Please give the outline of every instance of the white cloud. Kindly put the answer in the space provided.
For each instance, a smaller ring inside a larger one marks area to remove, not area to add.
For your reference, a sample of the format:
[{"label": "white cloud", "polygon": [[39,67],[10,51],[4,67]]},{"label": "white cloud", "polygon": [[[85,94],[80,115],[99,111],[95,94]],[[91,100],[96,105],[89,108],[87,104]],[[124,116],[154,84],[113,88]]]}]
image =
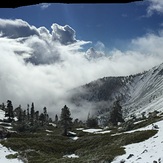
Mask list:
[{"label": "white cloud", "polygon": [[[81,52],[82,45],[92,43],[81,40],[76,40],[75,35],[75,30],[68,26],[52,25],[53,30],[51,34],[45,27],[36,28],[23,21],[23,27],[29,31],[30,34],[23,36],[20,30],[21,26],[16,19],[11,21],[10,19],[8,24],[6,20],[0,22],[5,22],[7,28],[15,29],[14,22],[15,21],[16,27],[18,23],[20,27],[16,29],[19,37],[10,37],[11,31],[5,33],[6,37],[0,37],[0,85],[4,87],[0,87],[0,96],[1,102],[6,102],[8,98],[13,101],[14,108],[20,104],[26,109],[26,105],[34,102],[36,109],[41,110],[46,106],[51,115],[59,114],[63,106],[67,104],[76,116],[87,117],[86,108],[77,110],[73,105],[68,103],[67,100],[68,95],[67,91],[73,88],[105,76],[111,76],[128,75],[146,70],[162,62],[163,58],[163,53],[162,55],[163,47],[162,43],[163,36],[161,31],[158,35],[154,34],[149,34],[132,40],[130,50],[123,52],[117,49],[109,52],[108,57],[99,57],[93,60],[87,60],[85,57],[85,52]],[[105,47],[100,41],[97,46],[100,49]],[[0,24],[0,31],[4,32],[4,28]],[[30,30],[34,30],[37,35],[33,35]],[[23,58],[29,58],[29,62],[25,62]],[[36,61],[39,64],[36,66]]]},{"label": "white cloud", "polygon": [[39,35],[38,31],[37,31],[36,27],[30,25],[26,22],[20,19],[13,20],[7,19],[1,19],[0,17],[0,29],[1,35],[4,35],[2,36],[12,38],[27,37],[33,35]]},{"label": "white cloud", "polygon": [[132,49],[136,50],[134,51],[139,51],[145,54],[147,54],[157,56],[161,55],[162,56],[163,54],[162,53],[163,47],[162,49],[163,45],[163,30],[162,30],[158,32],[158,34],[149,33],[142,37],[137,38],[132,40]]},{"label": "white cloud", "polygon": [[154,12],[163,13],[163,1],[161,0],[147,0],[149,3],[149,5],[147,9],[147,12],[149,16],[153,14]]},{"label": "white cloud", "polygon": [[46,9],[52,4],[48,3],[42,3],[41,5],[41,9]]},{"label": "white cloud", "polygon": [[[76,50],[82,49],[82,45],[90,43],[89,41],[84,41],[76,40],[76,37],[75,32],[69,25],[61,26],[57,24],[52,24],[51,29],[52,27],[52,31],[50,34],[50,32],[47,28],[43,27],[36,28],[35,26],[31,26],[26,22],[20,19],[13,20],[7,19],[0,19],[0,29],[1,37],[6,37],[14,39],[17,39],[18,42],[22,42],[32,49],[33,53],[30,54],[28,60],[29,61],[35,64],[47,64],[55,62],[56,62],[61,59],[59,58],[61,57],[60,52],[62,50],[60,45],[69,45],[67,50],[73,50],[78,49]],[[65,49],[68,47],[66,46],[61,47]]]},{"label": "white cloud", "polygon": [[99,41],[95,44],[95,48],[97,51],[104,52],[105,51],[105,47],[104,43],[103,43],[100,41]]},{"label": "white cloud", "polygon": [[51,27],[52,29],[52,39],[55,40],[56,40],[65,45],[71,44],[76,42],[77,41],[75,37],[76,37],[75,32],[69,25],[61,26],[55,23],[54,24],[53,23]]}]

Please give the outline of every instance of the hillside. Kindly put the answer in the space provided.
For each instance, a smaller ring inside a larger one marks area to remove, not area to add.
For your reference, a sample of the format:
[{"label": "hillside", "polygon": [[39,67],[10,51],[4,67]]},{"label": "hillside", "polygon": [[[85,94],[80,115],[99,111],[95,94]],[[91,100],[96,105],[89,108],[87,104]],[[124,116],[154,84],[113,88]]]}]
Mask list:
[{"label": "hillside", "polygon": [[[142,142],[130,144],[126,146],[123,147],[125,147],[125,151],[126,153],[124,155],[116,157],[112,162],[113,163],[117,163],[122,162],[129,163],[134,162],[132,163],[138,162],[136,163],[154,162],[162,163],[163,161],[163,155],[162,157],[163,150],[162,145],[163,147],[163,140],[162,136],[163,132],[163,121],[160,121],[153,124],[156,126],[158,126],[158,133],[155,135],[149,138],[149,139]],[[144,130],[153,129],[153,125],[152,124],[142,128],[141,128],[135,131]]]},{"label": "hillside", "polygon": [[[32,130],[25,130],[21,131],[15,129],[24,125],[26,125],[26,121],[18,122],[16,116],[11,123],[6,122],[4,110],[0,110],[0,128],[9,131],[10,136],[6,138],[1,137],[1,149],[0,153],[1,159],[6,163],[11,162],[15,163],[19,162],[30,163],[69,163],[67,162],[76,163],[80,162],[83,163],[89,162],[90,163],[96,162],[101,163],[105,162],[108,163],[122,163],[131,162],[144,163],[147,159],[151,162],[156,161],[160,163],[163,163],[162,153],[162,149],[161,145],[163,141],[162,137],[163,131],[163,102],[162,98],[163,86],[163,64],[162,64],[145,72],[133,75],[121,77],[105,77],[92,82],[71,91],[72,95],[71,101],[80,108],[84,105],[90,104],[90,105],[98,117],[107,114],[113,103],[117,98],[121,100],[121,104],[123,109],[123,113],[126,119],[124,123],[118,124],[118,126],[104,126],[106,127],[99,126],[95,128],[89,128],[84,122],[75,126],[75,122],[69,131],[69,136],[63,136],[61,126],[57,125],[53,122],[45,125],[36,129],[32,128]],[[146,113],[143,117],[142,112]],[[134,113],[136,116],[131,117]]]},{"label": "hillside", "polygon": [[[73,127],[70,133],[74,135],[67,137],[61,135],[61,129],[50,125],[42,129],[35,132],[13,132],[9,138],[1,140],[0,160],[3,160],[3,163],[10,163],[8,162],[16,163],[20,162],[29,163],[69,163],[67,162],[76,163],[80,162],[83,163],[87,162],[92,163],[96,162],[101,163],[105,162],[108,163],[130,162],[145,163],[143,162],[149,159],[151,162],[156,161],[163,162],[162,153],[161,143],[163,142],[162,136],[163,128],[163,115],[161,112],[153,117],[142,119],[137,119],[135,120],[131,129],[126,131],[121,130],[124,127],[120,125],[116,127],[110,128],[88,128],[84,126]],[[5,126],[10,125],[10,131],[13,131],[12,124],[9,124]]]},{"label": "hillside", "polygon": [[162,111],[163,101],[163,63],[158,66],[154,67],[148,71],[141,73],[133,75],[128,76],[112,77],[105,77],[92,82],[75,89],[71,91],[73,97],[69,100],[76,105],[81,107],[86,104],[92,107],[91,109],[94,110],[95,114],[104,114],[109,111],[109,109],[114,101],[118,98],[121,100],[121,104],[123,108],[124,116],[128,117],[133,114],[141,115],[141,113],[146,112],[146,114],[150,112],[155,110]]}]

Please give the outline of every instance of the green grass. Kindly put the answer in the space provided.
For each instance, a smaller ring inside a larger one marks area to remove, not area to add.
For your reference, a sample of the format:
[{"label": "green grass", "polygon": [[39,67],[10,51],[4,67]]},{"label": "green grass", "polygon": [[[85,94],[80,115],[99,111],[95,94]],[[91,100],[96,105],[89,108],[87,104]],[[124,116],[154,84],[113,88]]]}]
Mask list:
[{"label": "green grass", "polygon": [[[75,131],[79,137],[79,139],[75,140],[70,139],[72,138],[65,137],[61,135],[62,131],[58,128],[47,128],[54,132],[49,133],[44,130],[40,130],[35,133],[24,133],[14,134],[9,138],[0,142],[5,146],[9,147],[13,150],[18,152],[18,154],[23,156],[25,152],[30,163],[83,163],[106,162],[104,161],[110,162],[117,156],[125,153],[123,146],[128,144],[140,142],[145,140],[156,134],[157,130],[138,131],[131,133],[122,133],[121,135],[111,136],[111,133],[103,134],[95,134],[87,133],[80,131]],[[69,154],[73,154],[73,153],[77,154],[80,158],[63,158],[64,155]],[[151,122],[142,122],[140,126],[142,127]],[[10,157],[16,157],[14,156],[7,156]]]}]

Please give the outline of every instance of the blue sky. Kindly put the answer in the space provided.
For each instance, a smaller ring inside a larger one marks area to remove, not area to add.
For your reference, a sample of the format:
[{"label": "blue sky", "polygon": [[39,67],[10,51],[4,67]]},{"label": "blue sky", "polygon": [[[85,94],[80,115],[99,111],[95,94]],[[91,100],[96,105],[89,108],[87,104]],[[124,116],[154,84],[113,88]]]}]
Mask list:
[{"label": "blue sky", "polygon": [[115,48],[119,48],[123,50],[126,45],[130,40],[134,38],[139,37],[149,32],[157,32],[161,27],[163,16],[162,14],[156,12],[150,16],[148,16],[147,12],[151,3],[153,2],[146,1],[142,2],[120,3],[111,4],[113,3],[99,4],[68,4],[60,3],[46,4],[34,5],[12,9],[0,9],[1,18],[5,18],[12,19],[18,18],[22,19],[32,25],[37,27],[44,26],[51,31],[51,25],[54,23],[64,26],[64,25],[68,25],[72,27],[76,32],[76,38],[82,40],[91,41],[95,43],[100,40],[104,45],[110,49]]},{"label": "blue sky", "polygon": [[8,100],[14,101],[13,105],[17,106],[20,104],[25,107],[35,101],[36,110],[46,106],[52,114],[60,113],[60,109],[66,104],[73,110],[75,115],[86,117],[89,109],[91,105],[84,105],[83,108],[78,108],[82,112],[75,111],[76,107],[67,100],[70,95],[67,91],[103,77],[110,76],[125,76],[142,72],[160,64],[163,60],[163,1],[159,0],[146,0],[142,1],[125,4],[50,4],[41,4],[30,6],[15,8],[0,8],[0,85],[4,86],[0,88],[0,102],[4,102]]}]

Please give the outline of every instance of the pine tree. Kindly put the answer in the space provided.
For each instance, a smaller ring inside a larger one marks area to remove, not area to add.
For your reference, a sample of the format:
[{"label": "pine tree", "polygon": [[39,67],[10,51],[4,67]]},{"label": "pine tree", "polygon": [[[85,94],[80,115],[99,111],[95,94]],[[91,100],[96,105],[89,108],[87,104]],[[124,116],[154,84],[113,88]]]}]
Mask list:
[{"label": "pine tree", "polygon": [[58,121],[58,115],[56,113],[55,118],[55,122],[57,125]]},{"label": "pine tree", "polygon": [[34,124],[34,114],[35,112],[34,107],[34,103],[32,101],[31,110],[31,120],[30,118],[31,122],[31,126],[32,125]]},{"label": "pine tree", "polygon": [[89,117],[86,122],[87,127],[91,128],[98,127],[98,123],[97,119],[92,117],[92,118]]},{"label": "pine tree", "polygon": [[5,110],[5,105],[6,104],[2,103],[1,108],[4,112]]},{"label": "pine tree", "polygon": [[36,121],[40,120],[39,119],[39,111],[36,111],[35,113]]},{"label": "pine tree", "polygon": [[42,112],[39,117],[40,122],[41,120],[41,124],[43,127],[45,120],[45,116]]},{"label": "pine tree", "polygon": [[12,121],[14,117],[13,108],[12,102],[9,100],[7,100],[7,113],[4,114],[7,115],[8,115],[10,123]]},{"label": "pine tree", "polygon": [[120,102],[121,101],[117,100],[113,103],[113,107],[112,110],[110,114],[110,118],[109,122],[110,122],[115,126],[117,126],[118,122],[124,122],[124,120],[122,114],[122,108],[120,104]]},{"label": "pine tree", "polygon": [[26,110],[24,110],[22,116],[22,120],[25,121],[26,117]]},{"label": "pine tree", "polygon": [[44,120],[46,124],[48,120],[47,108],[45,107],[44,106],[43,111],[45,119],[46,120]]},{"label": "pine tree", "polygon": [[29,104],[27,104],[27,118],[28,122],[30,119],[29,108]]},{"label": "pine tree", "polygon": [[17,117],[19,122],[21,122],[23,119],[23,110],[21,109],[21,105],[19,105],[19,107],[17,109]]},{"label": "pine tree", "polygon": [[62,108],[60,119],[61,124],[64,130],[63,135],[66,136],[68,135],[68,128],[69,130],[72,126],[72,120],[70,110],[66,105]]},{"label": "pine tree", "polygon": [[90,117],[90,113],[89,111],[86,122],[86,126],[90,128],[95,127],[99,126],[98,125],[98,120],[92,116],[93,117]]}]

